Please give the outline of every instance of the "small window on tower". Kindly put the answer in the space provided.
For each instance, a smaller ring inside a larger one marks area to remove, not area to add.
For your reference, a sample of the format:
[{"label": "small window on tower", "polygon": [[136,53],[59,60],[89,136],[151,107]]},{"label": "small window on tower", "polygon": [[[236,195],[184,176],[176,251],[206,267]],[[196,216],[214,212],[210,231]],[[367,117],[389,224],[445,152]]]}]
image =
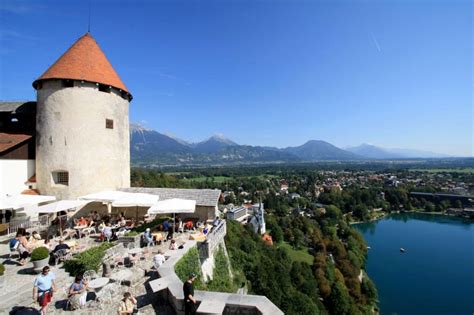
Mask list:
[{"label": "small window on tower", "polygon": [[69,183],[69,173],[66,171],[56,171],[52,173],[54,184],[61,185],[66,185],[66,187]]},{"label": "small window on tower", "polygon": [[110,93],[110,87],[106,85],[100,84],[99,85],[99,91],[103,92]]},{"label": "small window on tower", "polygon": [[74,87],[74,81],[72,80],[62,80],[62,86],[65,87]]},{"label": "small window on tower", "polygon": [[112,119],[106,119],[106,128],[109,129],[113,129],[114,127],[114,123]]}]

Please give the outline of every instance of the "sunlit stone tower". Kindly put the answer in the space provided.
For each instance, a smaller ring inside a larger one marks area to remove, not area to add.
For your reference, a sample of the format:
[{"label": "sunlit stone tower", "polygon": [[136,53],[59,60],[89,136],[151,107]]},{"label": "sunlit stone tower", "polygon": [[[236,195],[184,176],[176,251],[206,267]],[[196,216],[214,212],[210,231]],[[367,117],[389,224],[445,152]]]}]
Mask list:
[{"label": "sunlit stone tower", "polygon": [[87,33],[78,40],[41,76],[32,83],[37,92],[37,104],[36,173],[37,187],[41,194],[54,195],[61,199],[72,198],[102,190],[130,187],[129,107],[132,96],[123,83],[90,33]]}]

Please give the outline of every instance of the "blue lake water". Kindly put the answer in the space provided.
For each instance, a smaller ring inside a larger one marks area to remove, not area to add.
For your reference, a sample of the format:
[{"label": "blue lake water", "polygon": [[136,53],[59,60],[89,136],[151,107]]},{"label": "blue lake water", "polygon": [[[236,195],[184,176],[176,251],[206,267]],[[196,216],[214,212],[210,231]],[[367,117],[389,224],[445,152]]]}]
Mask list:
[{"label": "blue lake water", "polygon": [[[457,315],[474,315],[474,224],[461,219],[435,215],[411,214],[393,214],[379,221],[354,225],[363,235],[370,248],[366,265],[366,270],[370,277],[376,284],[379,295],[381,315],[420,315],[424,314]],[[399,252],[402,247],[406,249],[405,253]]]}]

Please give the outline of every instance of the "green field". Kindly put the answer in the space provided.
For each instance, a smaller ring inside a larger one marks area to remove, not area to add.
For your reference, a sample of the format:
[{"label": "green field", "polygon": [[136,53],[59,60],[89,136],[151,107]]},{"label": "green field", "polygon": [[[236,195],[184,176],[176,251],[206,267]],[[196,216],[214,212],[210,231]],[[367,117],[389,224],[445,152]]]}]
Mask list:
[{"label": "green field", "polygon": [[313,263],[314,257],[308,253],[306,248],[301,248],[303,249],[296,250],[289,244],[285,242],[283,242],[277,246],[281,248],[285,248],[293,261],[297,261],[304,262],[310,265],[314,264]]},{"label": "green field", "polygon": [[442,168],[422,169],[410,169],[410,171],[424,172],[433,173],[464,173],[469,174],[474,173],[474,168],[468,167],[466,168]]},{"label": "green field", "polygon": [[187,178],[183,179],[183,181],[190,182],[204,182],[207,180],[212,180],[216,183],[223,183],[229,181],[233,179],[232,177],[222,176],[209,177],[203,176],[199,176],[201,177],[197,177]]}]

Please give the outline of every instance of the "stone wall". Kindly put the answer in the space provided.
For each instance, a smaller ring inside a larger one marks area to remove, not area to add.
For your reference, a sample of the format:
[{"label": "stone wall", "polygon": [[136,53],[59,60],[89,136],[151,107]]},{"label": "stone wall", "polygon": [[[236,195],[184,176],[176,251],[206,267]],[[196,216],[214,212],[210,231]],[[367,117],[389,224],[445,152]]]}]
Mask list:
[{"label": "stone wall", "polygon": [[[86,82],[74,81],[74,87],[63,88],[60,80],[49,80],[43,82],[43,87],[37,91],[37,103],[36,172],[37,186],[41,193],[47,195],[54,195],[60,199],[73,199],[94,192],[105,190],[111,190],[130,186],[129,110],[129,102],[113,91],[109,93],[99,91],[95,84]],[[56,171],[67,171],[69,175],[69,185],[55,184],[51,174]],[[106,119],[113,119],[113,129],[106,128]]]}]

